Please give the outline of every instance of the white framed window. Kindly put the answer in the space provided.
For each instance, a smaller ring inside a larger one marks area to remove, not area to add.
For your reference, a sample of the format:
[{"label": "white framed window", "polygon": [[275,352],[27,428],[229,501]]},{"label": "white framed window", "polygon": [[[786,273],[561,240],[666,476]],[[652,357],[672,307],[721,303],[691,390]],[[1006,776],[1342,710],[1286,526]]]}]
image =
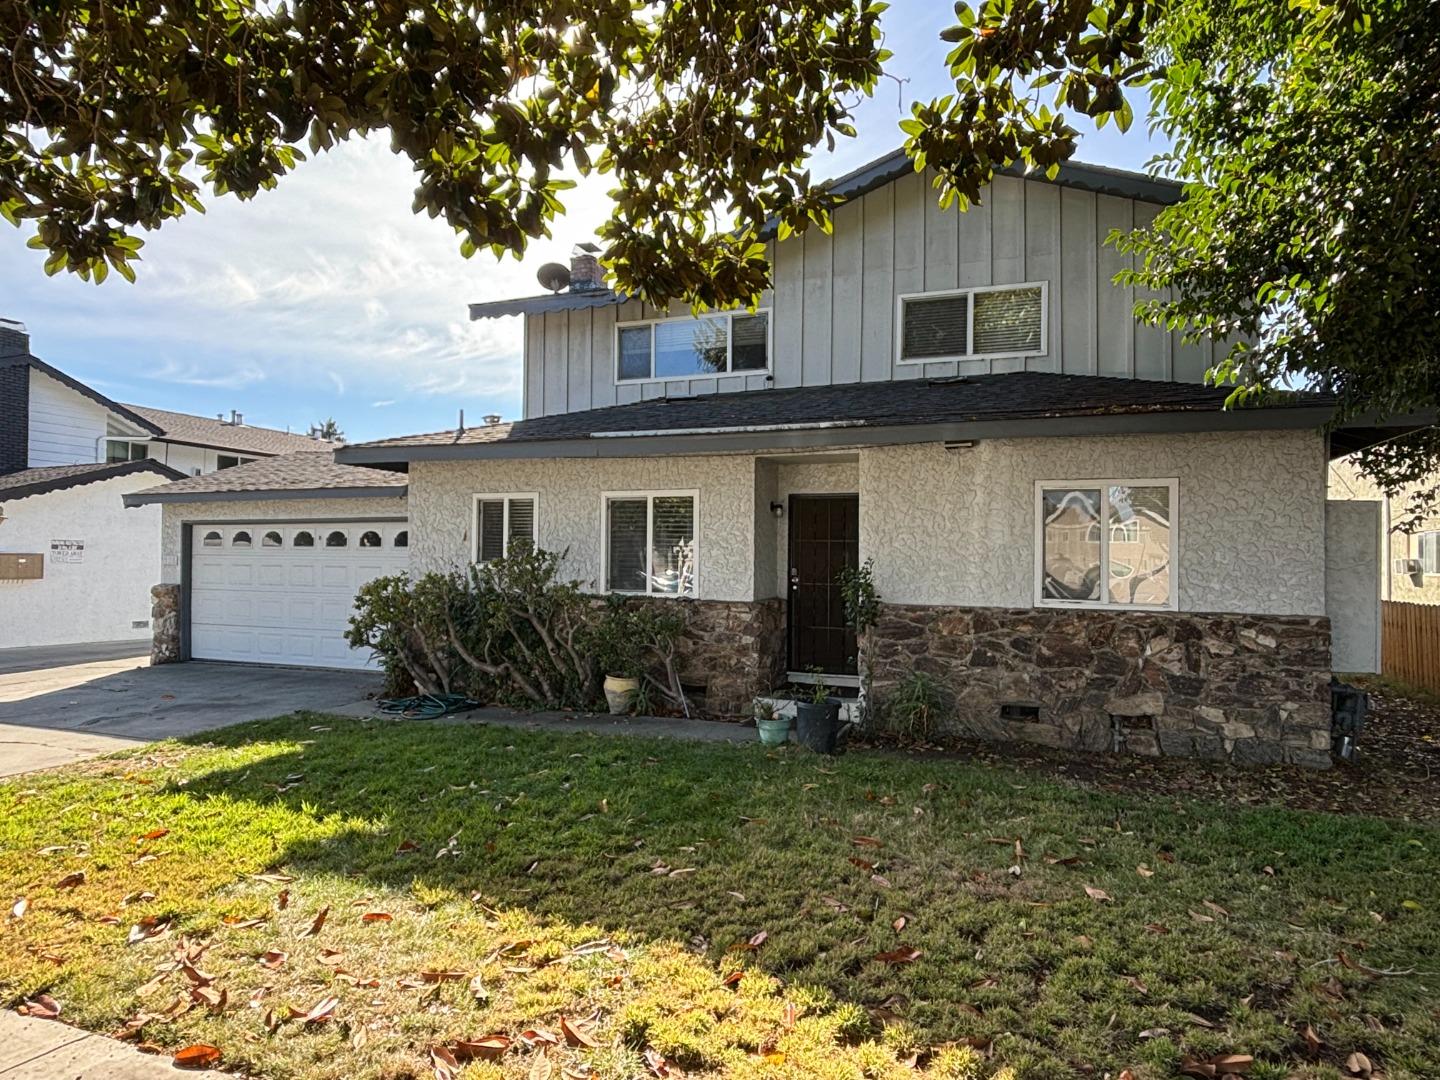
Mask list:
[{"label": "white framed window", "polygon": [[106,463],[116,463],[146,459],[148,455],[148,444],[144,442],[117,438],[106,439]]},{"label": "white framed window", "polygon": [[472,561],[479,563],[489,562],[502,557],[516,539],[528,541],[533,547],[537,542],[537,520],[538,494],[534,492],[478,494],[474,495],[474,511],[472,523]]},{"label": "white framed window", "polygon": [[256,460],[254,457],[249,457],[237,455],[223,454],[218,454],[216,460],[216,471],[236,467],[244,464],[248,464]]},{"label": "white framed window", "polygon": [[1031,282],[899,295],[897,302],[897,355],[899,363],[926,363],[952,360],[1034,356],[1048,352],[1048,282]]},{"label": "white framed window", "polygon": [[604,592],[684,597],[697,597],[699,539],[698,518],[699,492],[691,491],[606,492],[602,496],[602,536]]},{"label": "white framed window", "polygon": [[1175,610],[1177,606],[1178,524],[1178,480],[1172,479],[1095,479],[1037,482],[1035,488],[1035,602],[1038,606],[1120,608],[1146,610]]},{"label": "white framed window", "polygon": [[1418,548],[1417,555],[1421,565],[1421,573],[1429,575],[1440,575],[1440,531],[1429,531],[1418,534]]},{"label": "white framed window", "polygon": [[743,310],[682,317],[617,323],[615,331],[615,375],[617,383],[634,383],[686,378],[769,373],[770,369],[771,341],[769,308],[751,312]]}]

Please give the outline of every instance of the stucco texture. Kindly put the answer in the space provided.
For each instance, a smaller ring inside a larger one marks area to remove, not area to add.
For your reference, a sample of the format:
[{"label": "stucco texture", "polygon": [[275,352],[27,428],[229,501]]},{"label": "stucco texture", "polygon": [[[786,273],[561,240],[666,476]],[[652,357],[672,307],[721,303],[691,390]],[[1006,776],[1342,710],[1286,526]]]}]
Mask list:
[{"label": "stucco texture", "polygon": [[[252,520],[306,522],[347,521],[376,518],[403,519],[407,514],[406,499],[399,497],[364,497],[263,500],[244,500],[164,504],[161,533],[161,583],[174,584],[181,581],[181,538],[183,524]],[[412,529],[411,544],[416,542]]]},{"label": "stucco texture", "polygon": [[477,493],[537,492],[537,544],[544,549],[566,552],[565,573],[599,592],[602,576],[603,492],[700,491],[697,524],[698,595],[702,599],[739,601],[755,599],[756,458],[741,455],[639,459],[572,459],[411,463],[409,497],[412,527],[411,572],[459,568],[470,557],[473,497]]},{"label": "stucco texture", "polygon": [[1179,610],[1287,615],[1324,615],[1325,445],[1319,432],[1250,432],[981,441],[971,448],[948,451],[936,444],[865,449],[860,456],[861,558],[874,557],[877,589],[887,603],[1021,607],[1034,605],[1035,481],[1178,478]]},{"label": "stucco texture", "polygon": [[1373,673],[1380,671],[1381,622],[1380,611],[1381,531],[1381,505],[1378,501],[1358,500],[1329,500],[1326,507],[1326,602],[1331,624],[1333,669],[1340,672]]},{"label": "stucco texture", "polygon": [[[0,581],[0,648],[143,639],[150,638],[151,590],[158,568],[159,508],[124,508],[123,495],[155,486],[156,475],[144,472],[4,502],[5,521],[0,526],[0,552],[44,554],[44,577],[38,580]],[[52,540],[80,541],[85,547],[75,562],[58,561],[51,552]]]}]

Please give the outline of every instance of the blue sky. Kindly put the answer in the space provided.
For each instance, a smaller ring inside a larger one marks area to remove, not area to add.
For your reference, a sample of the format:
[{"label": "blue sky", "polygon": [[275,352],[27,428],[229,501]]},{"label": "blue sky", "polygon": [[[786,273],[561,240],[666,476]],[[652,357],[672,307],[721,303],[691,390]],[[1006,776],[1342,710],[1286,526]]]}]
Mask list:
[{"label": "blue sky", "polygon": [[[410,213],[413,184],[408,166],[380,138],[350,143],[310,161],[255,200],[208,199],[206,215],[191,214],[148,236],[136,285],[114,275],[99,288],[66,275],[45,278],[42,254],[25,248],[24,234],[0,223],[0,314],[28,324],[34,353],[119,400],[208,415],[239,409],[250,423],[298,430],[333,415],[351,441],[451,427],[461,407],[473,418],[492,411],[513,419],[520,409],[522,325],[519,318],[471,323],[466,303],[536,293],[535,270],[546,261],[566,261],[572,243],[589,238],[605,214],[604,177],[566,194],[570,212],[553,227],[554,239],[535,242],[523,260],[459,256],[457,237],[443,223]],[[950,90],[938,31],[950,21],[950,5],[928,0],[897,0],[885,16],[886,45],[896,53],[888,68],[904,82],[886,80],[855,114],[859,136],[816,158],[816,175],[838,175],[900,145],[899,123],[914,100],[927,100]],[[1112,128],[1086,134],[1077,157],[1090,162],[1139,169],[1158,149],[1138,124],[1124,137]]]}]

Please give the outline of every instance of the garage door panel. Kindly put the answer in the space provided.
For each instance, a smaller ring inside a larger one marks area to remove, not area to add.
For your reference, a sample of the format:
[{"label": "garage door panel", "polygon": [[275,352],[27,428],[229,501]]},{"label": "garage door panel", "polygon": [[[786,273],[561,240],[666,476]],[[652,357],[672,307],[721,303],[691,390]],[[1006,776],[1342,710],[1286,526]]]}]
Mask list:
[{"label": "garage door panel", "polygon": [[[356,540],[365,530],[382,528],[374,524],[345,523],[284,529],[285,545],[245,549],[196,547],[191,556],[191,653],[195,658],[332,667],[376,667],[368,650],[351,650],[344,638],[358,588],[375,577],[405,571],[409,557],[406,548],[293,548],[287,541],[302,529],[320,537],[340,529]],[[244,530],[259,538],[277,526],[237,523],[226,531]]]}]

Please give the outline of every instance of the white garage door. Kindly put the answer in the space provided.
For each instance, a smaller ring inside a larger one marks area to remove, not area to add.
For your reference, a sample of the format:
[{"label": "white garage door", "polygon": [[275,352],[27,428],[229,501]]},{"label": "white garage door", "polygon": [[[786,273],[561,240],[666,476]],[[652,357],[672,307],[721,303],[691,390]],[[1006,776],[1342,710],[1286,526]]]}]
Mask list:
[{"label": "white garage door", "polygon": [[283,525],[260,522],[194,527],[191,560],[191,656],[200,659],[324,667],[366,668],[374,666],[369,650],[351,650],[344,637],[358,587],[376,577],[403,572],[408,566],[408,526],[402,522],[354,522]]}]

